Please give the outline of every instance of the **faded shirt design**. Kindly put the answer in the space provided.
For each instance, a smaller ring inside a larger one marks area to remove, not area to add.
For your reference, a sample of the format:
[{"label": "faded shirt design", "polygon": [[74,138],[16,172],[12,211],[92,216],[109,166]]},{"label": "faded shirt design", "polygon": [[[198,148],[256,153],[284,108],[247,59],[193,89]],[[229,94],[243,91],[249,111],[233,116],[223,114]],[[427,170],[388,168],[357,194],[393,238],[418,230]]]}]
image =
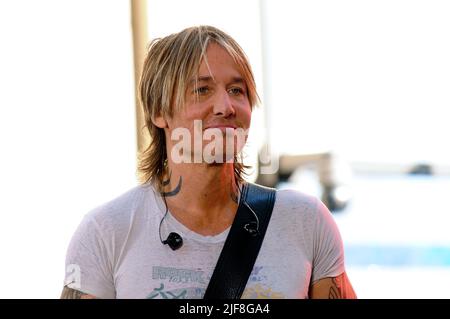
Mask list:
[{"label": "faded shirt design", "polygon": [[[149,183],[134,188],[117,198],[94,209],[86,214],[72,238],[66,256],[66,274],[65,283],[70,283],[70,287],[100,298],[197,299],[203,297],[230,228],[215,236],[203,236],[187,228],[168,213],[161,226],[161,234],[164,239],[172,230],[182,235],[184,244],[180,249],[174,251],[160,241],[158,229],[165,210],[163,200]],[[325,277],[334,277],[344,272],[344,256],[342,242],[338,229],[328,209],[316,198],[296,191],[282,190],[277,192],[273,213],[260,251],[242,297],[255,299],[264,298],[307,298],[310,284]]]}]

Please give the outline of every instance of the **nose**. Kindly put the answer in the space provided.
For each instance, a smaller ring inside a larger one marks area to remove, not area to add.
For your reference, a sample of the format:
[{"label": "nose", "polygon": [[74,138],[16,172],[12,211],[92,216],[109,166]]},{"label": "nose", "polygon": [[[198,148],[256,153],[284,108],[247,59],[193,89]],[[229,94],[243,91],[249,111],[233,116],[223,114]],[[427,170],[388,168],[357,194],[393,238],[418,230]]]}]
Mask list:
[{"label": "nose", "polygon": [[225,89],[220,91],[217,95],[216,99],[214,100],[213,111],[214,115],[227,118],[233,115],[235,115],[235,109],[233,105],[232,99],[230,97],[228,92]]}]

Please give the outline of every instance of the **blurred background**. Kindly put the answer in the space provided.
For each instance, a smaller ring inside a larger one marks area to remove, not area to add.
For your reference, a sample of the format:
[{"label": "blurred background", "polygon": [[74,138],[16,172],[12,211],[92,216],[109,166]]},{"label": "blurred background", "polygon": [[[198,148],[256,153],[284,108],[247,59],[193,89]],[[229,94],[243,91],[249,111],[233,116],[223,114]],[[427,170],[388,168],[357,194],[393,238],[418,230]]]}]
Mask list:
[{"label": "blurred background", "polygon": [[253,114],[252,129],[246,151],[248,164],[253,165],[250,180],[280,188],[293,188],[320,197],[332,211],[344,241],[347,272],[359,298],[449,298],[450,270],[450,154],[447,140],[450,135],[448,109],[450,105],[450,2],[427,0],[331,1],[245,0],[212,1],[202,0],[124,0],[118,1],[96,0],[3,0],[0,6],[0,298],[58,298],[63,286],[65,253],[71,237],[85,213],[136,185],[136,155],[147,140],[140,130],[142,120],[135,99],[135,84],[147,42],[194,25],[207,24],[219,27],[234,37],[247,53],[254,70],[263,104]]}]

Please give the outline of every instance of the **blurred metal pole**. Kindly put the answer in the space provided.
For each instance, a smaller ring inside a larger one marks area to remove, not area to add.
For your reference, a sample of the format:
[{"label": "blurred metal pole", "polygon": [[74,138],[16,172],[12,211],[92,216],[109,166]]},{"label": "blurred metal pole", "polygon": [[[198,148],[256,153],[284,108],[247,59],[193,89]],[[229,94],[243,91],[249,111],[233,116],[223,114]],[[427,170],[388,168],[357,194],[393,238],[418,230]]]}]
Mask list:
[{"label": "blurred metal pole", "polygon": [[268,36],[268,12],[266,0],[259,0],[260,28],[261,40],[262,62],[262,71],[263,99],[262,103],[264,107],[264,112],[265,138],[266,143],[271,144],[271,125],[272,127],[271,118],[271,98],[270,81],[271,77],[269,64],[270,54],[270,48]]},{"label": "blurred metal pole", "polygon": [[267,0],[259,0],[260,29],[261,39],[262,65],[262,90],[263,94],[262,99],[264,123],[264,144],[258,155],[258,176],[256,182],[263,185],[274,187],[278,180],[278,173],[274,172],[270,174],[262,172],[262,166],[270,166],[274,163],[278,163],[278,153],[273,142],[272,119],[273,121],[272,106],[272,98],[270,80],[272,79],[270,67],[270,62],[271,56],[268,32],[268,15]]},{"label": "blurred metal pole", "polygon": [[135,85],[135,99],[136,121],[137,145],[137,149],[138,153],[144,150],[144,149],[148,144],[150,139],[149,135],[143,128],[145,124],[143,111],[138,98],[138,91],[139,81],[146,52],[146,48],[148,40],[147,21],[147,0],[131,0],[131,17],[132,31],[133,47],[134,63]]}]

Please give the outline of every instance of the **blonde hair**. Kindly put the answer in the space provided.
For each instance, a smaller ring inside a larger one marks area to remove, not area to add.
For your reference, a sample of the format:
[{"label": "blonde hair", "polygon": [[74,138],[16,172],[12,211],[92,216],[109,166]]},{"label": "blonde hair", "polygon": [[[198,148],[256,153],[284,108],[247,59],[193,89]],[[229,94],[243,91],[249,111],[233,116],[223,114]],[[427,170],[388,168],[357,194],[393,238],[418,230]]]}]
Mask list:
[{"label": "blonde hair", "polygon": [[[187,87],[190,80],[197,75],[200,65],[206,54],[206,50],[211,41],[219,45],[229,53],[240,70],[247,87],[247,97],[252,108],[259,103],[259,99],[253,74],[247,57],[242,49],[234,39],[223,31],[211,26],[198,26],[185,29],[178,33],[172,34],[166,37],[153,40],[150,44],[148,52],[144,62],[143,69],[139,85],[139,97],[143,108],[145,119],[145,126],[148,130],[151,138],[150,144],[140,156],[138,168],[141,182],[146,183],[153,179],[161,190],[167,158],[166,142],[164,130],[153,124],[152,120],[158,116],[173,116],[174,106],[177,110],[184,105]],[[236,183],[242,182],[245,168],[241,161],[234,160],[234,169]]]}]

